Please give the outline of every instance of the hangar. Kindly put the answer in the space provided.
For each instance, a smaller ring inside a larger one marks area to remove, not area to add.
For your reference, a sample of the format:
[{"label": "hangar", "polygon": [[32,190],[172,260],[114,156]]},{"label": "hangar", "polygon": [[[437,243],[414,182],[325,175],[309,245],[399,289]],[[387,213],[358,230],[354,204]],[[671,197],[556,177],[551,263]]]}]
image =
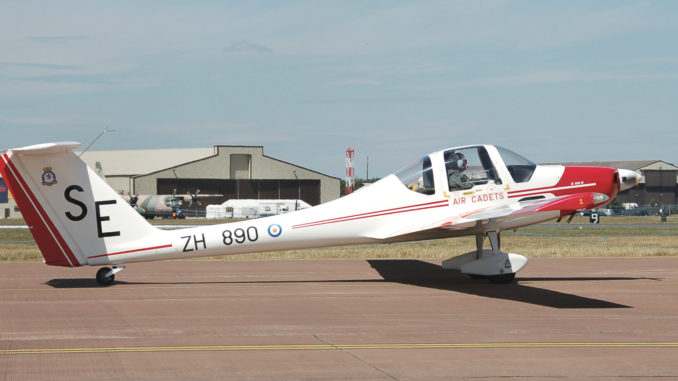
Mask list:
[{"label": "hangar", "polygon": [[340,179],[306,168],[264,155],[263,146],[240,146],[218,145],[213,147],[204,148],[96,151],[87,151],[81,157],[89,166],[103,172],[107,182],[120,194],[181,194],[194,193],[198,188],[202,194],[219,194],[223,195],[202,202],[201,209],[210,203],[221,203],[230,199],[300,199],[314,206],[340,197]]},{"label": "hangar", "polygon": [[[87,151],[80,157],[92,168],[96,168],[96,172],[103,172],[107,182],[120,194],[179,194],[195,193],[198,188],[202,194],[219,194],[223,196],[203,200],[198,208],[203,211],[208,204],[219,204],[232,199],[300,199],[313,206],[336,199],[340,197],[340,179],[265,155],[263,146],[245,146],[217,145],[212,147],[200,148],[132,150]],[[0,176],[0,218],[9,218],[20,217],[19,211]]]}]

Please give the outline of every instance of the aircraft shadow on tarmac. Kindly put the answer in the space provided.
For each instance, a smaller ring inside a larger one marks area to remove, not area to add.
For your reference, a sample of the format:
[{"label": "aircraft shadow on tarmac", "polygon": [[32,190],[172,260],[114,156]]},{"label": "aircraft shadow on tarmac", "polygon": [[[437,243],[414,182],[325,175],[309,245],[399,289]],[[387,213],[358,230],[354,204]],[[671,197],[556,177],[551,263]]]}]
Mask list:
[{"label": "aircraft shadow on tarmac", "polygon": [[449,291],[458,292],[491,298],[510,300],[555,308],[633,308],[629,306],[598,299],[589,298],[520,284],[521,281],[598,281],[621,280],[635,280],[644,278],[622,277],[587,277],[575,278],[571,277],[557,278],[516,278],[516,282],[508,285],[492,284],[483,280],[473,280],[457,271],[443,270],[440,265],[418,260],[368,260],[367,262],[387,281]]},{"label": "aircraft shadow on tarmac", "polygon": [[[521,284],[520,281],[579,281],[583,282],[648,279],[637,277],[538,277],[523,278],[517,277],[515,283],[506,285],[492,284],[485,280],[474,280],[457,271],[449,270],[443,270],[440,265],[419,260],[369,260],[365,261],[384,279],[324,280],[284,280],[262,281],[186,282],[136,282],[116,281],[113,285],[206,284],[214,283],[221,284],[265,283],[281,284],[286,283],[354,283],[391,282],[453,292],[457,292],[491,298],[509,300],[555,308],[571,309],[576,308],[633,308],[629,306],[608,301],[580,296]],[[50,287],[63,289],[70,288],[102,288],[93,278],[71,278],[69,279],[53,279],[44,283]]]}]

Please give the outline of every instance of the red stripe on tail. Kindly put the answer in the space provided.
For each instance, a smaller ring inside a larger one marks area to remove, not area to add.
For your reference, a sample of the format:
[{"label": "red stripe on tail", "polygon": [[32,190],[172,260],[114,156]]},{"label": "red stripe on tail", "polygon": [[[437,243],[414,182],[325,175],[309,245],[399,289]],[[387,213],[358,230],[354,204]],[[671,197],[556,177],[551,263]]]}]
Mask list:
[{"label": "red stripe on tail", "polygon": [[48,265],[58,266],[73,267],[81,265],[59,232],[56,227],[38,201],[10,158],[7,154],[3,154],[0,163],[0,171],[22,214],[45,260]]}]

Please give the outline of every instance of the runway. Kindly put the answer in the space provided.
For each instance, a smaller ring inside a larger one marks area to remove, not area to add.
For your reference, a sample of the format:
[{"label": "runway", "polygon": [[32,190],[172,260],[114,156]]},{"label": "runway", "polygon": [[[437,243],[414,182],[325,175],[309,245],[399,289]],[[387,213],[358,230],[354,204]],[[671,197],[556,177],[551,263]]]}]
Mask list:
[{"label": "runway", "polygon": [[55,268],[36,263],[0,264],[0,380],[144,379],[149,380],[325,380],[348,379],[371,380],[422,380],[530,378],[535,379],[650,379],[678,377],[678,258],[534,258],[519,275],[516,285],[496,285],[440,269],[440,261],[382,260],[180,261],[134,264],[119,274],[113,287],[99,287],[93,279],[96,268]]}]

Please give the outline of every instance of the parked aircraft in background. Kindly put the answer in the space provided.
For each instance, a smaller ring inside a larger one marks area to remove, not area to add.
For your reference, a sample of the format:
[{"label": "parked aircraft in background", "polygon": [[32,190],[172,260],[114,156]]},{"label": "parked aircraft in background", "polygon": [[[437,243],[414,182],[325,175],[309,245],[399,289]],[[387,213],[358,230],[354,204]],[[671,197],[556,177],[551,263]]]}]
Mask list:
[{"label": "parked aircraft in background", "polygon": [[[198,188],[194,194],[188,193],[185,195],[176,195],[176,188],[172,195],[148,195],[130,194],[122,196],[123,200],[127,201],[134,209],[147,219],[152,219],[156,217],[167,219],[182,219],[186,217],[182,208],[186,199],[190,198],[189,207],[195,205],[201,205],[200,198],[219,197],[223,195],[215,194],[199,195],[200,191]],[[95,173],[104,180],[106,180],[105,172],[101,163],[98,160],[95,164]]]},{"label": "parked aircraft in background", "polygon": [[181,195],[174,194],[170,195],[123,195],[122,198],[127,202],[139,213],[147,219],[152,219],[156,217],[176,219],[180,219],[185,218],[183,207],[186,199],[190,200],[188,206],[201,205],[200,198],[220,197],[223,195],[217,194],[200,194],[199,188],[195,193],[191,194]]},{"label": "parked aircraft in background", "polygon": [[[232,223],[175,230],[160,230],[152,226],[72,152],[79,143],[48,143],[5,151],[0,160],[0,171],[13,194],[48,265],[75,267],[84,265],[101,266],[96,277],[100,284],[110,284],[127,263],[171,259],[346,245],[420,240],[474,235],[476,239],[477,250],[444,261],[443,267],[478,277],[485,277],[496,283],[509,283],[528,261],[523,255],[500,251],[500,232],[553,219],[571,218],[581,211],[600,207],[610,202],[619,191],[635,185],[639,179],[633,171],[615,168],[553,165],[537,165],[509,150],[491,145],[466,146],[441,150],[422,157],[405,168],[347,196],[315,207],[282,215]],[[483,249],[485,237],[489,238],[491,249]]]}]

